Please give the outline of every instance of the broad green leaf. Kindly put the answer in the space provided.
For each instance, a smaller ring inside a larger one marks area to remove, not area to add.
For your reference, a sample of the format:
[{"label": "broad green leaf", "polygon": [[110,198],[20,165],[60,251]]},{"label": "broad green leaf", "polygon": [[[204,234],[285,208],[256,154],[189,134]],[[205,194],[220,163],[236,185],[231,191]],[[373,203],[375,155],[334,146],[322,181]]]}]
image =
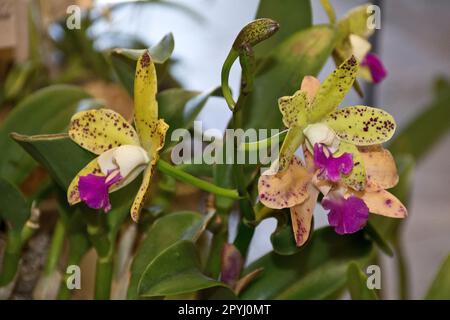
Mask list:
[{"label": "broad green leaf", "polygon": [[312,123],[320,121],[327,115],[337,109],[337,108],[353,85],[358,69],[358,63],[353,56],[346,60],[324,80],[319,89],[313,102],[310,107],[309,120]]},{"label": "broad green leaf", "polygon": [[173,89],[170,89],[160,92],[157,96],[159,107],[159,112],[160,118],[164,119],[169,124],[169,129],[167,135],[170,136],[174,129],[183,128],[189,129],[198,115],[205,105],[209,98],[217,93],[217,87],[204,92],[190,91],[178,88]]},{"label": "broad green leaf", "polygon": [[394,118],[388,113],[380,109],[364,106],[352,106],[340,109],[330,114],[324,119],[324,123],[334,130],[338,137],[343,140],[358,146],[366,146],[384,143],[392,137],[396,128],[396,124]]},{"label": "broad green leaf", "polygon": [[62,131],[68,126],[70,119],[80,105],[80,102],[91,97],[87,93],[78,87],[66,85],[55,85],[40,90],[30,95],[17,105],[2,124],[0,128],[0,148],[4,154],[0,158],[0,175],[15,184],[21,183],[35,167],[36,163],[8,136],[12,132],[17,132],[28,135],[46,133],[57,133]]},{"label": "broad green leaf", "polygon": [[299,90],[292,96],[287,96],[279,98],[278,103],[284,125],[288,128],[295,126],[302,126],[306,125],[307,117],[307,97],[305,92]]},{"label": "broad green leaf", "polygon": [[5,179],[0,178],[0,218],[8,222],[8,226],[12,229],[16,230],[20,232],[21,229],[29,217],[31,208],[28,205],[23,195],[19,189]]},{"label": "broad green leaf", "polygon": [[353,169],[349,175],[341,175],[341,182],[357,191],[360,191],[364,189],[366,184],[366,174],[363,159],[360,152],[355,145],[352,144],[345,141],[340,141],[339,147],[336,153],[336,157],[337,157],[345,153],[351,153],[353,157]]},{"label": "broad green leaf", "polygon": [[374,225],[369,221],[365,227],[364,230],[370,238],[378,247],[381,250],[386,254],[391,257],[395,254],[394,253],[390,245],[389,244],[383,237]]},{"label": "broad green leaf", "polygon": [[169,33],[163,37],[158,43],[150,48],[146,49],[136,49],[118,48],[113,50],[113,53],[119,54],[136,61],[143,55],[147,49],[154,63],[161,64],[167,61],[170,57],[174,49],[174,41],[172,33]]},{"label": "broad green leaf", "polygon": [[291,255],[296,253],[301,249],[296,246],[296,242],[293,231],[291,221],[289,216],[289,211],[283,210],[283,213],[280,213],[281,216],[277,217],[278,223],[276,230],[271,234],[270,239],[274,252],[280,255]]},{"label": "broad green leaf", "polygon": [[280,25],[279,31],[271,38],[259,44],[256,48],[256,56],[265,55],[271,51],[276,46],[288,38],[293,34],[303,29],[310,27],[312,23],[312,14],[311,5],[309,0],[286,0],[282,1],[260,0],[256,15],[256,18],[269,18],[277,21]]},{"label": "broad green leaf", "polygon": [[27,61],[20,64],[14,65],[10,72],[9,71],[6,80],[5,78],[4,87],[4,99],[15,99],[19,95],[20,95],[22,90],[24,90],[27,80],[32,72],[37,68],[31,61]]},{"label": "broad green leaf", "polygon": [[450,82],[445,79],[439,79],[435,81],[435,94],[432,102],[420,113],[411,121],[402,128],[389,146],[389,149],[396,159],[399,154],[410,154],[417,161],[421,161],[440,140],[446,136],[450,129],[450,123],[448,120],[450,117]]},{"label": "broad green leaf", "polygon": [[442,264],[435,277],[424,299],[431,300],[450,300],[450,254]]},{"label": "broad green leaf", "polygon": [[146,269],[138,285],[138,292],[141,297],[152,297],[181,294],[200,290],[218,286],[225,286],[224,284],[201,273],[200,268],[200,263],[195,245],[192,241],[183,240],[177,242],[158,255]]},{"label": "broad green leaf", "polygon": [[101,109],[97,110],[90,110],[78,112],[71,119],[68,133],[71,139],[83,148],[95,154],[99,155],[112,148],[124,145],[140,145],[139,137],[133,127],[118,113],[109,109]]},{"label": "broad green leaf", "polygon": [[347,270],[347,282],[348,288],[350,292],[351,298],[354,300],[377,300],[378,298],[376,292],[372,289],[367,288],[367,277],[361,270],[357,263],[351,263]]},{"label": "broad green leaf", "polygon": [[352,260],[362,264],[367,262],[373,252],[371,242],[367,240],[362,232],[350,235],[342,236],[337,235],[331,228],[323,228],[315,231],[307,245],[296,254],[288,256],[280,256],[273,252],[267,254],[250,265],[244,272],[244,275],[258,268],[264,268],[262,275],[254,280],[242,293],[241,298],[246,299],[322,299],[328,297],[337,291],[345,287],[345,278],[348,265]]},{"label": "broad green leaf", "polygon": [[243,108],[244,127],[257,129],[264,128],[279,128],[282,126],[281,115],[277,106],[277,102],[280,97],[291,95],[299,89],[304,76],[309,75],[316,75],[325,63],[334,46],[335,35],[335,31],[331,28],[327,26],[315,26],[298,32],[289,37],[273,49],[267,58],[266,69],[259,72],[256,76],[252,93],[250,93],[246,102]]},{"label": "broad green leaf", "polygon": [[138,297],[138,284],[140,279],[148,265],[163,251],[179,240],[190,240],[194,241],[204,229],[209,218],[202,217],[199,213],[185,211],[170,214],[159,219],[151,226],[147,233],[147,237],[141,243],[132,263],[130,283],[127,295],[129,299],[134,299]]}]

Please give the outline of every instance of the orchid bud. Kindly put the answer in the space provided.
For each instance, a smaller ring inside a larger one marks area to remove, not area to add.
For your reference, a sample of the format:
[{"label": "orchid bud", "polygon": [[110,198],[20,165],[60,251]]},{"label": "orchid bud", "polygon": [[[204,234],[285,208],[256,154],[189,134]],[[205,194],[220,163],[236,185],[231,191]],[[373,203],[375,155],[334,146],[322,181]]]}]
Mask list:
[{"label": "orchid bud", "polygon": [[252,47],[260,42],[261,42],[272,36],[279,29],[279,25],[276,21],[266,18],[262,18],[253,21],[248,24],[241,30],[233,44],[233,49],[240,51],[243,46],[247,46]]}]

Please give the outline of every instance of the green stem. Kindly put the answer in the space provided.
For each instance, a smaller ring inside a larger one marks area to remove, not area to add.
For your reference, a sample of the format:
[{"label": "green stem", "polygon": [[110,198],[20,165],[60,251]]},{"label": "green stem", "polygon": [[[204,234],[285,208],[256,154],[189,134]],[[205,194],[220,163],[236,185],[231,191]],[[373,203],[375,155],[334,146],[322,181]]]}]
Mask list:
[{"label": "green stem", "polygon": [[113,260],[111,255],[107,257],[99,257],[97,261],[96,270],[95,287],[95,291],[94,296],[96,300],[106,300],[110,299],[111,288],[111,284],[113,273]]},{"label": "green stem", "polygon": [[46,275],[50,275],[54,271],[56,270],[64,242],[65,230],[64,226],[61,220],[59,219],[55,227],[52,238],[47,259],[44,271]]},{"label": "green stem", "polygon": [[283,140],[287,134],[288,130],[285,130],[273,136],[255,142],[245,143],[240,144],[239,148],[240,150],[249,151],[258,151],[261,149],[266,149],[270,147],[272,143],[273,140],[276,139]]},{"label": "green stem", "polygon": [[227,197],[233,199],[240,199],[238,192],[235,190],[219,187],[213,184],[203,180],[195,177],[185,172],[180,170],[161,159],[157,163],[158,170],[178,180],[183,182],[188,183],[201,189],[217,195]]},{"label": "green stem", "polygon": [[232,66],[235,60],[238,58],[239,54],[237,50],[233,49],[231,49],[223,65],[221,73],[221,82],[222,92],[225,99],[229,107],[232,112],[235,107],[235,102],[232,96],[231,90],[228,83],[229,75]]}]

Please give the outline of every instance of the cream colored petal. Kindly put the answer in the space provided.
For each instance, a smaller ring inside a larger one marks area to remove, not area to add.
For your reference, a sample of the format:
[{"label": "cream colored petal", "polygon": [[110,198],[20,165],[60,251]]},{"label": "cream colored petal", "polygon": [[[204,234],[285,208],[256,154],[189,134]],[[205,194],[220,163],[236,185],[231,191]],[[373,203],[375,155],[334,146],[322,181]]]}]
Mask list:
[{"label": "cream colored petal", "polygon": [[350,34],[349,38],[352,48],[352,50],[353,54],[357,60],[361,62],[370,51],[371,50],[371,46],[370,42],[363,38],[354,34]]},{"label": "cream colored petal", "polygon": [[268,175],[264,174],[260,176],[258,183],[259,197],[261,202],[266,206],[274,209],[289,208],[304,202],[308,197],[307,187],[311,179],[311,174],[303,167],[299,158],[295,156],[292,159],[290,164],[286,170],[273,175]]},{"label": "cream colored petal", "polygon": [[375,146],[371,147],[360,148],[360,153],[363,159],[366,172],[366,176],[367,182],[365,191],[375,191],[392,188],[398,183],[399,177],[397,173],[396,163],[392,155],[388,150],[383,148],[380,146]]}]

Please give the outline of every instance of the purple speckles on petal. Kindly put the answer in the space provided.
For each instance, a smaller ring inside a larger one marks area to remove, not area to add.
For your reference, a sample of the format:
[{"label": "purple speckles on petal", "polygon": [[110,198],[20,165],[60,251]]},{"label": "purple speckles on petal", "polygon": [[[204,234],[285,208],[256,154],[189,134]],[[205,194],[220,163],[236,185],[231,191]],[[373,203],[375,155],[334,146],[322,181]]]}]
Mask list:
[{"label": "purple speckles on petal", "polygon": [[369,216],[369,210],[364,201],[357,197],[351,196],[345,200],[342,196],[338,197],[327,197],[322,200],[322,205],[326,210],[330,210],[328,217],[329,224],[334,227],[336,233],[341,234],[349,234],[354,233],[363,228],[367,221]]},{"label": "purple speckles on petal", "polygon": [[374,83],[380,83],[387,75],[387,71],[384,66],[380,59],[376,54],[370,53],[369,52],[364,59],[361,64],[363,66],[367,66],[369,69]]},{"label": "purple speckles on petal", "polygon": [[86,176],[82,176],[79,178],[78,187],[81,200],[85,202],[90,208],[97,209],[102,209],[107,213],[111,208],[109,197],[109,187],[116,183],[122,179],[121,175],[116,172],[112,172],[105,176],[100,176],[89,174]]},{"label": "purple speckles on petal", "polygon": [[326,178],[333,182],[339,182],[341,174],[348,175],[352,171],[353,167],[353,157],[351,153],[345,153],[338,157],[333,157],[330,151],[327,148],[327,155],[324,150],[324,146],[320,144],[314,144],[314,162],[316,167],[322,170],[322,171],[326,176]]}]

